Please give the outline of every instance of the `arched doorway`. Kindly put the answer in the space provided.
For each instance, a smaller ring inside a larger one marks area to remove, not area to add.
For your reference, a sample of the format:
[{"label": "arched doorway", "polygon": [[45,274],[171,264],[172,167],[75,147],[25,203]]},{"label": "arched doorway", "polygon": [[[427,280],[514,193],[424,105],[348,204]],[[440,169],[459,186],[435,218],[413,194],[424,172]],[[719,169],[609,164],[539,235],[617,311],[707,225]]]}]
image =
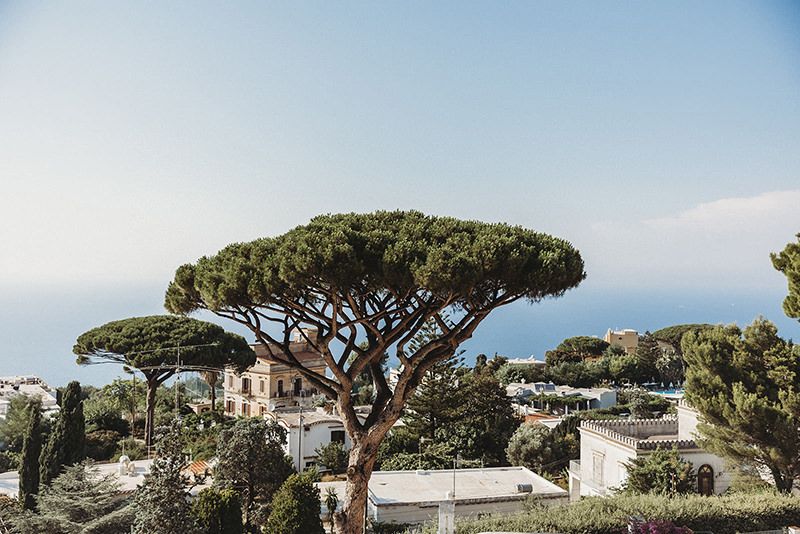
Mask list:
[{"label": "arched doorway", "polygon": [[709,496],[714,494],[714,469],[709,465],[704,463],[698,470],[697,478],[698,492],[702,495]]}]

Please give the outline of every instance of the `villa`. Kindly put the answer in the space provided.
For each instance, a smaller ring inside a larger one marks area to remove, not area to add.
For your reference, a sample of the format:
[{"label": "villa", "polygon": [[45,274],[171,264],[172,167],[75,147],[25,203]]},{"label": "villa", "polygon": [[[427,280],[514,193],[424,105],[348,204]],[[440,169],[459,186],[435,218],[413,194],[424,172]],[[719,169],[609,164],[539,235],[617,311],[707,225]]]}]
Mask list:
[{"label": "villa", "polygon": [[[316,387],[298,371],[277,360],[270,355],[270,349],[280,352],[277,347],[266,347],[260,344],[255,344],[251,345],[257,356],[257,362],[240,375],[231,370],[226,370],[223,378],[225,414],[231,416],[262,416],[273,410],[284,407],[301,406],[310,407],[313,397],[319,393]],[[311,345],[318,335],[315,330],[295,330],[289,347],[294,357],[305,367],[321,375],[325,374],[327,368],[321,356]]]},{"label": "villa", "polygon": [[698,414],[682,400],[678,405],[678,414],[657,419],[583,421],[579,427],[581,444],[580,459],[570,462],[569,473],[570,500],[576,500],[583,496],[603,496],[611,494],[622,486],[627,477],[626,464],[636,458],[647,456],[658,448],[665,449],[676,448],[683,459],[692,463],[697,477],[697,488],[699,493],[706,495],[723,493],[730,486],[731,476],[723,459],[701,448],[695,441]]}]

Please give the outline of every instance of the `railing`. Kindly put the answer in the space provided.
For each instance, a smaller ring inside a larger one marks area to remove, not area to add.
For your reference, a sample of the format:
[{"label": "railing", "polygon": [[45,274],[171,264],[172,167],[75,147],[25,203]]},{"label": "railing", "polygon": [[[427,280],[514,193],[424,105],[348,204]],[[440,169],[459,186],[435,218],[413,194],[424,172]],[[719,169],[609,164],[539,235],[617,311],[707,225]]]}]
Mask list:
[{"label": "railing", "polygon": [[571,460],[569,464],[569,472],[575,474],[580,475],[581,471],[581,464],[580,460]]},{"label": "railing", "polygon": [[311,397],[318,394],[318,391],[315,387],[310,389],[301,389],[298,393],[293,390],[280,392],[274,392],[271,398],[287,398],[300,397],[302,398]]}]

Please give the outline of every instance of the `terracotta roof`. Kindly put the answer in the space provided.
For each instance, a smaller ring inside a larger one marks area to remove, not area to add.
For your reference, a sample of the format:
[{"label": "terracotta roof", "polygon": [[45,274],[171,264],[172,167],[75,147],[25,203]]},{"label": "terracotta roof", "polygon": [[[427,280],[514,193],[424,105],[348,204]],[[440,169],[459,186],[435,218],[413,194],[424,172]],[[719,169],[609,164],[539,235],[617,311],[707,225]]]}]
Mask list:
[{"label": "terracotta roof", "polygon": [[210,473],[212,469],[210,464],[204,460],[199,460],[191,463],[183,469],[185,472],[189,472],[193,475],[202,475],[208,473]]}]

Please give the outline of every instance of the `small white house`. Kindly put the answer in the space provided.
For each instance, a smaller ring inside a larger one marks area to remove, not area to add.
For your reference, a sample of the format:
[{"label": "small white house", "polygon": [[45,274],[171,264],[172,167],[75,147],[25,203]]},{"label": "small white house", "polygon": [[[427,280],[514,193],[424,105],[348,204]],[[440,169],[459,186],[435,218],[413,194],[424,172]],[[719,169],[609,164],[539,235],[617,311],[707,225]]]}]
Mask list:
[{"label": "small white house", "polygon": [[583,421],[579,429],[581,440],[580,460],[571,462],[569,470],[570,499],[576,500],[583,496],[602,496],[611,494],[623,484],[627,477],[626,464],[635,458],[649,455],[658,448],[666,449],[677,448],[682,458],[692,463],[697,477],[698,492],[707,495],[723,493],[729,486],[731,477],[723,458],[703,450],[694,440],[697,426],[697,413],[683,402],[678,405],[678,415],[658,419]]},{"label": "small white house", "polygon": [[[476,518],[491,515],[505,515],[524,511],[526,500],[533,499],[544,505],[554,505],[568,503],[568,493],[542,477],[523,467],[500,467],[471,469],[416,471],[377,471],[373,473],[369,482],[367,513],[369,518],[379,523],[412,524],[422,524],[438,517],[439,504],[446,501],[455,502],[455,516],[459,518],[468,517]],[[333,487],[339,498],[340,504],[344,499],[345,482],[323,482],[317,484],[324,499],[327,487]],[[322,509],[323,518],[328,517],[324,505]]]},{"label": "small white house", "polygon": [[341,442],[346,450],[351,447],[351,441],[345,430],[344,424],[341,417],[335,414],[328,414],[323,409],[319,408],[314,410],[283,410],[266,413],[265,417],[274,420],[287,430],[287,440],[284,446],[285,452],[293,458],[294,468],[299,471],[317,465],[318,458],[315,449],[333,442]]},{"label": "small white house", "polygon": [[38,377],[29,375],[27,376],[14,376],[0,377],[0,420],[5,419],[10,408],[12,398],[22,395],[31,398],[37,397],[41,400],[43,414],[48,415],[55,413],[59,410],[56,397],[56,392],[41,379]]},{"label": "small white house", "polygon": [[[577,388],[565,385],[556,385],[551,382],[534,382],[532,383],[509,383],[506,389],[506,395],[519,402],[526,402],[530,399],[540,397],[545,399],[549,396],[575,400],[572,410],[567,404],[567,411],[609,408],[617,404],[617,391],[609,388]],[[542,400],[540,408],[545,409],[546,400]]]}]

